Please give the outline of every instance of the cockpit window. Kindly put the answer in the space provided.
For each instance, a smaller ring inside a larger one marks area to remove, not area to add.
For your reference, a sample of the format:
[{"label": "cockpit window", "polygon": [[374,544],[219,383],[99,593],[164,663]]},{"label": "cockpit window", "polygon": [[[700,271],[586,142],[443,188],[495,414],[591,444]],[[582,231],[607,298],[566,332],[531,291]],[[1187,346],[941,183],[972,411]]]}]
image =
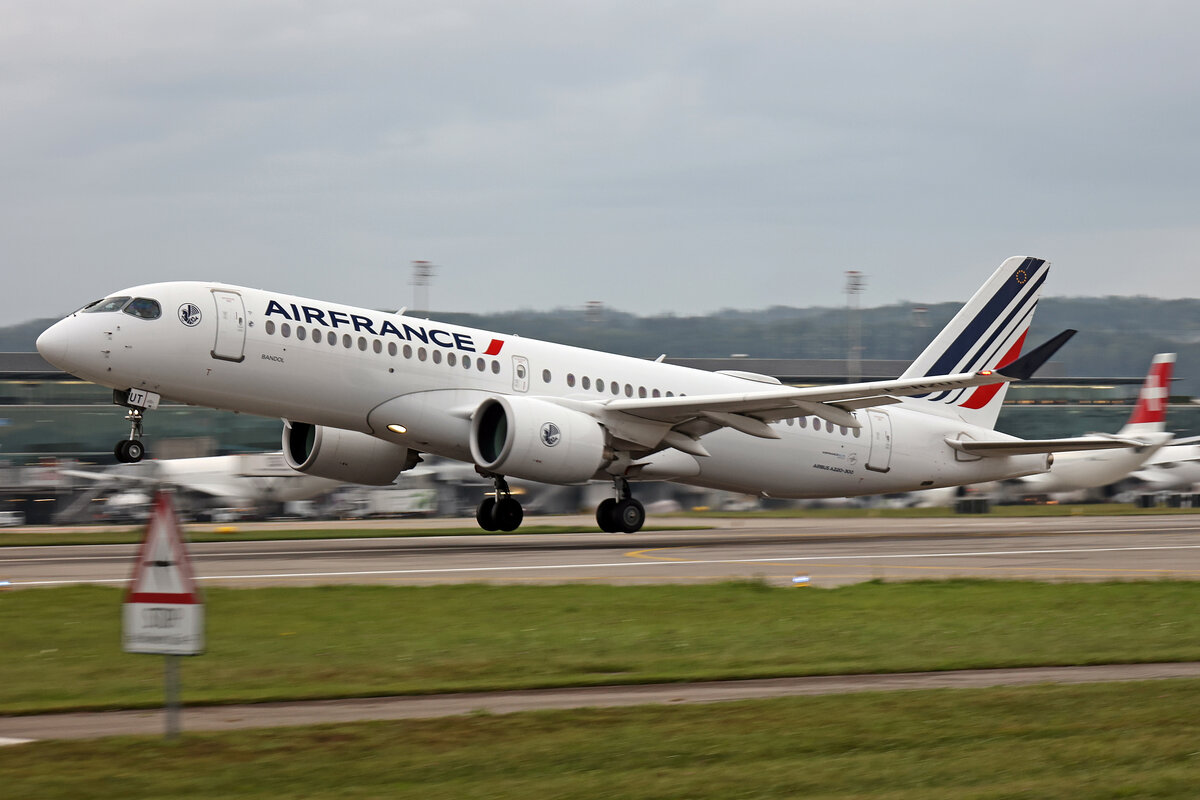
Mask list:
[{"label": "cockpit window", "polygon": [[134,299],[122,310],[126,313],[139,318],[150,320],[159,318],[161,315],[161,306],[157,301],[149,298],[143,298],[139,297]]},{"label": "cockpit window", "polygon": [[85,312],[91,310],[96,306],[104,302],[104,298],[99,300],[93,301],[78,309],[78,312]]},{"label": "cockpit window", "polygon": [[82,310],[87,313],[114,312],[121,310],[130,299],[130,296],[120,296],[103,299],[87,307]]}]

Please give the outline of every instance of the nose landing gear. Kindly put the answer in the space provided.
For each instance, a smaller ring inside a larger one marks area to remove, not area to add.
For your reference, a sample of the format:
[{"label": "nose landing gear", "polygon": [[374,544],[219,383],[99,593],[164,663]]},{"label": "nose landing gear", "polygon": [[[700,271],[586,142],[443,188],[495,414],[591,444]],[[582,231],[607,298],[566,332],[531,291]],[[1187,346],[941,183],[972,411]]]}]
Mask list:
[{"label": "nose landing gear", "polygon": [[129,438],[117,443],[113,452],[118,461],[124,463],[137,463],[145,456],[145,448],[141,440],[143,433],[143,414],[145,410],[157,408],[161,397],[156,393],[141,389],[130,389],[125,391],[114,390],[113,400],[115,404],[123,406],[128,410],[125,420],[131,424]]},{"label": "nose landing gear", "polygon": [[622,477],[614,480],[615,497],[606,499],[598,505],[596,515],[597,524],[603,531],[611,533],[621,532],[634,533],[641,529],[645,520],[645,511],[643,505],[632,497],[628,481]]},{"label": "nose landing gear", "polygon": [[131,422],[130,438],[118,442],[114,449],[114,455],[120,463],[136,463],[143,459],[145,448],[141,441],[142,434],[143,412],[138,408],[130,408],[125,420]]},{"label": "nose landing gear", "polygon": [[515,531],[523,522],[523,509],[519,501],[512,497],[510,489],[506,481],[502,476],[494,475],[495,490],[494,495],[485,497],[477,509],[476,520],[482,529],[488,531]]}]

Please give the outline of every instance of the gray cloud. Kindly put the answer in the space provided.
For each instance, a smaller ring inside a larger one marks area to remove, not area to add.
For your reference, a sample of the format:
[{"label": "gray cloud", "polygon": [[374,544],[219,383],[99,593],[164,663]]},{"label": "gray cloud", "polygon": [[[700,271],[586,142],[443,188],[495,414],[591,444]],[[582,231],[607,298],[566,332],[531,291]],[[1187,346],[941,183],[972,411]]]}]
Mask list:
[{"label": "gray cloud", "polygon": [[369,305],[406,305],[409,260],[427,258],[442,266],[432,293],[435,306],[455,311],[576,305],[596,298],[638,312],[841,302],[841,270],[856,268],[869,275],[865,304],[964,299],[1002,257],[1026,252],[1055,260],[1050,293],[1196,295],[1191,261],[1197,248],[1197,52],[1190,41],[1200,10],[1182,1],[1096,5],[1081,2],[693,3],[138,3],[10,3],[0,38],[0,253],[9,279],[0,306],[10,319],[57,314],[119,287],[160,279],[212,278]]}]

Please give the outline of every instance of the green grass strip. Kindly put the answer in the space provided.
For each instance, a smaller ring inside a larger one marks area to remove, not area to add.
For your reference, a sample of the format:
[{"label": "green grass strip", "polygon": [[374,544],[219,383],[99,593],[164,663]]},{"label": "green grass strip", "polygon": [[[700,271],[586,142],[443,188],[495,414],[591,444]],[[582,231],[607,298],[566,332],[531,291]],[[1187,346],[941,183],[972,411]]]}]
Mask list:
[{"label": "green grass strip", "polygon": [[966,798],[1196,798],[1200,772],[1200,681],[1177,680],[1106,685],[1033,687],[974,691],[947,690],[801,698],[691,706],[577,710],[251,731],[222,734],[187,733],[174,745],[150,737],[38,743],[0,749],[0,769],[6,796],[47,798],[111,797],[134,798],[461,798],[870,798],[874,800],[962,800]]},{"label": "green grass strip", "polygon": [[[314,588],[211,589],[207,592],[208,654],[183,661],[184,702],[212,703],[691,680],[1025,666],[1200,660],[1200,582],[1073,584],[972,581],[895,583],[867,583],[832,589],[771,587],[751,582],[685,586],[334,586]],[[0,593],[0,626],[4,639],[0,670],[0,713],[157,706],[162,702],[161,657],[123,653],[120,648],[120,590],[83,586]]]}]

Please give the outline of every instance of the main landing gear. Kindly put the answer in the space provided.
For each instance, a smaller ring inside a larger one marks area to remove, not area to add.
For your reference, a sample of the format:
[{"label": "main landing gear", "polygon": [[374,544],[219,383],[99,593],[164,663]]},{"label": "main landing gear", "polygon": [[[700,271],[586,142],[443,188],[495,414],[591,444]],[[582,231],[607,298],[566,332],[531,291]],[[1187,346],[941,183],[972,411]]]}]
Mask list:
[{"label": "main landing gear", "polygon": [[141,409],[130,407],[125,419],[131,423],[130,438],[118,442],[114,449],[114,454],[118,462],[125,463],[136,463],[142,460],[145,453],[144,445],[140,440],[142,436],[143,413]]},{"label": "main landing gear", "polygon": [[643,505],[631,496],[628,480],[622,478],[618,478],[613,481],[616,497],[604,499],[597,508],[596,519],[599,526],[605,532],[614,533],[618,532],[633,533],[640,530],[645,520],[645,511]]},{"label": "main landing gear", "polygon": [[494,475],[495,493],[484,498],[477,510],[476,519],[482,529],[488,531],[515,531],[523,521],[523,509],[519,501],[512,497],[509,486],[503,477]]}]

